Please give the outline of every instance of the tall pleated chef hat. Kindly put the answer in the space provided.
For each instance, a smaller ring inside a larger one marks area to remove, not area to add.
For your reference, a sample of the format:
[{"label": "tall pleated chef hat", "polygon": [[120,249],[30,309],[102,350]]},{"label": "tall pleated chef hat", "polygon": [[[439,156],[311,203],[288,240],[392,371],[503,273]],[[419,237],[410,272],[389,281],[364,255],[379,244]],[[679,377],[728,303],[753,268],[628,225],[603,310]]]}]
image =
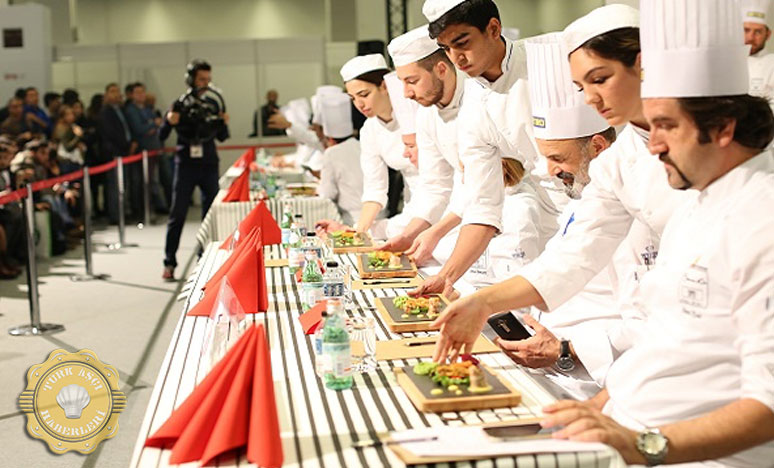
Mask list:
[{"label": "tall pleated chef hat", "polygon": [[429,22],[435,21],[448,12],[466,0],[426,0],[423,5],[422,12]]},{"label": "tall pleated chef hat", "polygon": [[594,108],[585,103],[584,95],[572,82],[567,54],[561,41],[561,33],[550,33],[528,39],[525,43],[526,48],[530,98],[533,114],[532,118],[534,137],[546,140],[573,139],[592,135],[606,130],[610,125],[599,115]]},{"label": "tall pleated chef hat", "polygon": [[319,104],[321,95],[334,94],[345,94],[340,87],[332,85],[324,85],[316,88],[315,95],[310,98],[312,110],[312,123],[318,125],[322,125],[320,105]]},{"label": "tall pleated chef hat", "polygon": [[738,3],[727,0],[642,0],[640,5],[642,18],[640,32],[643,82],[641,88],[641,98],[703,97],[747,94],[749,85],[747,59],[750,47],[744,44]]},{"label": "tall pleated chef hat", "polygon": [[353,57],[342,66],[340,73],[344,82],[350,81],[368,72],[385,69],[389,69],[383,55],[376,53],[375,54],[371,54]]},{"label": "tall pleated chef hat", "polygon": [[435,40],[431,39],[428,32],[428,25],[423,25],[393,39],[388,46],[388,51],[396,67],[402,66],[416,62],[427,57],[440,49]]},{"label": "tall pleated chef hat", "polygon": [[292,123],[305,127],[309,124],[312,114],[311,108],[309,102],[306,98],[298,98],[290,101],[284,106],[280,107],[280,111],[285,118]]},{"label": "tall pleated chef hat", "polygon": [[741,14],[743,22],[757,23],[769,26],[768,20],[770,8],[770,0],[740,0]]},{"label": "tall pleated chef hat", "polygon": [[394,117],[397,119],[401,134],[404,135],[416,133],[416,115],[418,107],[418,103],[413,100],[404,97],[404,85],[395,72],[392,72],[384,76],[386,86],[388,91],[393,110]]},{"label": "tall pleated chef hat", "polygon": [[351,136],[354,132],[351,110],[352,108],[349,96],[343,93],[322,95],[319,99],[321,112],[323,132],[324,135],[333,138],[345,138]]},{"label": "tall pleated chef hat", "polygon": [[610,4],[605,6],[597,8],[586,15],[577,19],[571,23],[564,29],[562,39],[568,54],[570,54],[589,40],[595,37],[614,30],[631,27],[635,28],[639,27],[639,14],[638,10],[627,5],[619,4]]}]

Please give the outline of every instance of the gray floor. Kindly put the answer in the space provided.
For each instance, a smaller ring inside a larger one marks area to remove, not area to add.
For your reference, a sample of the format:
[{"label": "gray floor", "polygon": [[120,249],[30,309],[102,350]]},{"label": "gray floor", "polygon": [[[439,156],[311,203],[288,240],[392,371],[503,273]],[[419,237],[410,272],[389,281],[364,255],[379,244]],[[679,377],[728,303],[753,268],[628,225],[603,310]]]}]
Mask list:
[{"label": "gray floor", "polygon": [[[41,316],[43,321],[64,324],[66,328],[64,332],[44,337],[12,337],[5,332],[10,327],[30,322],[25,275],[14,281],[0,281],[0,440],[0,466],[39,467],[124,467],[128,465],[152,388],[182,306],[176,299],[180,283],[165,283],[161,278],[165,225],[161,223],[141,230],[134,226],[127,229],[126,240],[140,246],[112,252],[99,246],[94,255],[94,272],[111,274],[108,281],[72,282],[69,275],[84,272],[83,249],[76,249],[52,260],[39,262]],[[119,371],[121,390],[127,394],[127,407],[119,419],[119,432],[115,437],[102,443],[94,453],[88,456],[72,452],[62,455],[52,455],[43,442],[26,436],[26,418],[17,408],[16,399],[26,385],[26,372],[31,365],[45,361],[49,353],[58,348],[74,351],[85,348],[93,350],[101,360],[116,367]],[[199,225],[197,208],[189,210],[189,220],[185,227],[178,257],[177,277],[184,276],[194,260],[195,232]],[[93,237],[95,242],[115,242],[117,238],[116,227],[100,229]]]}]

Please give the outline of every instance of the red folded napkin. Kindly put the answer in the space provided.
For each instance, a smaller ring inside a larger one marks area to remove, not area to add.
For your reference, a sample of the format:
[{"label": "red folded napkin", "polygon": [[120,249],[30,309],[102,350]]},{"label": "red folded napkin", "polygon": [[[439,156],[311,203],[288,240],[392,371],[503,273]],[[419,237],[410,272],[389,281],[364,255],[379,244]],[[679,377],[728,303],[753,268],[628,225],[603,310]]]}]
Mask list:
[{"label": "red folded napkin", "polygon": [[254,227],[242,242],[238,243],[227,259],[210,279],[206,283],[202,288],[204,290],[210,287],[214,287],[240,257],[253,246],[257,243],[260,243],[260,228]]},{"label": "red folded napkin", "polygon": [[275,399],[269,351],[263,325],[251,326],[161,427],[144,442],[147,447],[171,447],[170,465],[200,460],[203,465],[210,463],[218,456],[246,446],[248,462],[264,467],[280,467],[284,459]]},{"label": "red folded napkin", "polygon": [[249,168],[250,163],[255,162],[255,148],[250,148],[243,153],[235,162],[232,167],[241,168]]},{"label": "red folded napkin", "polygon": [[251,314],[268,311],[268,298],[262,245],[257,237],[252,246],[246,248],[216,285],[208,283],[204,296],[186,315],[193,316],[206,316],[211,317],[216,304],[217,294],[220,289],[220,282],[227,278],[229,283],[246,314]]},{"label": "red folded napkin", "polygon": [[[260,201],[237,226],[240,233],[240,239],[243,239],[253,227],[259,227],[261,231],[262,241],[263,245],[273,245],[281,243],[281,229],[263,201]],[[226,249],[230,243],[233,236],[233,233],[221,244],[220,249]]]},{"label": "red folded napkin", "polygon": [[222,200],[224,202],[246,202],[250,201],[249,180],[250,174],[249,170],[245,169],[240,176],[237,177],[231,184],[226,194]]},{"label": "red folded napkin", "polygon": [[322,321],[322,314],[326,309],[327,305],[327,301],[321,301],[304,313],[298,317],[305,334],[310,335],[315,333]]}]

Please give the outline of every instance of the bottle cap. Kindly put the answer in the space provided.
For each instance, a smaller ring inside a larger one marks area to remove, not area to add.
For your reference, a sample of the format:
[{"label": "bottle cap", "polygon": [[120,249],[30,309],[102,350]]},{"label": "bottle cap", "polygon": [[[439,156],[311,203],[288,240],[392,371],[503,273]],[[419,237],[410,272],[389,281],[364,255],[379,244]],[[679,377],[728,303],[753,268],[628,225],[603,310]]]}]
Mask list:
[{"label": "bottle cap", "polygon": [[316,237],[316,233],[312,231],[310,231],[306,233],[306,237]]},{"label": "bottle cap", "polygon": [[295,214],[294,217],[297,218],[301,218],[304,216],[301,214]]},{"label": "bottle cap", "polygon": [[337,261],[328,261],[327,263],[326,261],[326,266],[330,268],[331,267],[338,267],[338,265],[339,265]]}]

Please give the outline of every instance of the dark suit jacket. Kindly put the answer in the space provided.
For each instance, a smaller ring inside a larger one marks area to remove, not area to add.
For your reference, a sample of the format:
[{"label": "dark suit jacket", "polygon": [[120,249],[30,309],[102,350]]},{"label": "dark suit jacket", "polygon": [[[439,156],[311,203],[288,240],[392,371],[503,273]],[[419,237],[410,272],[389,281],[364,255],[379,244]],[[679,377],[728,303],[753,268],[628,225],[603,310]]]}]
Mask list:
[{"label": "dark suit jacket", "polygon": [[126,138],[125,128],[117,114],[121,109],[106,105],[100,111],[98,122],[98,134],[100,135],[101,151],[101,156],[104,161],[109,161],[118,156],[124,156],[128,155],[131,141]]}]

